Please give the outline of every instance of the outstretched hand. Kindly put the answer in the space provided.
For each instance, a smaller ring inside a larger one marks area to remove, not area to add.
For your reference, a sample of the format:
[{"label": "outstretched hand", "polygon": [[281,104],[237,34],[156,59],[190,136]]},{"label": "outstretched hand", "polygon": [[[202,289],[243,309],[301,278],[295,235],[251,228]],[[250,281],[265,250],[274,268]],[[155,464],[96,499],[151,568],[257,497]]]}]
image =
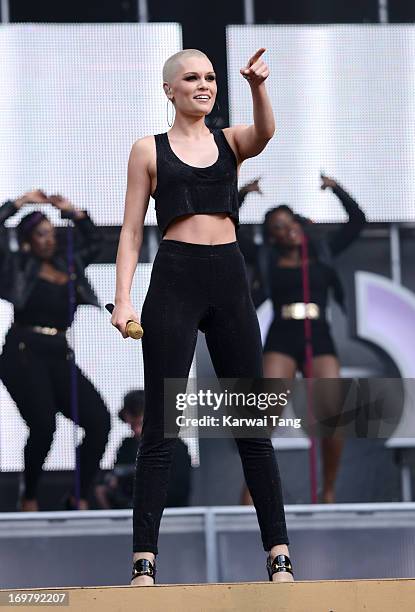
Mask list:
[{"label": "outstretched hand", "polygon": [[337,186],[337,182],[333,179],[328,177],[325,175],[321,173],[321,175],[320,176],[322,181],[321,188],[323,190],[329,187],[333,188]]},{"label": "outstretched hand", "polygon": [[242,76],[248,81],[251,86],[257,86],[264,82],[269,74],[269,68],[261,57],[266,50],[265,48],[259,48],[256,52],[249,60],[247,64],[244,68],[240,69]]}]

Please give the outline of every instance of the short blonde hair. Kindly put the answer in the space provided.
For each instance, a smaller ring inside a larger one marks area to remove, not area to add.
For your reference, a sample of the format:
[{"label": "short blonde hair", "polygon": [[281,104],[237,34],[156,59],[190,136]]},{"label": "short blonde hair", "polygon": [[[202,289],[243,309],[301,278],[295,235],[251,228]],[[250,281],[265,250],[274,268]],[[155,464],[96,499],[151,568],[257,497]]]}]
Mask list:
[{"label": "short blonde hair", "polygon": [[210,61],[207,55],[203,52],[197,49],[186,49],[176,53],[168,58],[164,64],[163,69],[163,82],[170,83],[176,72],[178,63],[183,59],[190,57],[202,57]]}]

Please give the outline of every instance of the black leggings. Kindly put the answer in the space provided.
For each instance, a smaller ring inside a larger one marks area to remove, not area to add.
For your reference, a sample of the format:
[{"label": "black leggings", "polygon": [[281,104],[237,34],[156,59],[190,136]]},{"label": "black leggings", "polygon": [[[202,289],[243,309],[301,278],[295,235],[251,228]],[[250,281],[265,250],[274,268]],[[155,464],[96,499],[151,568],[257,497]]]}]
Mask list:
[{"label": "black leggings", "polygon": [[[11,328],[7,334],[4,348],[0,360],[0,375],[9,393],[15,402],[30,431],[24,451],[24,470],[25,488],[24,496],[28,499],[35,499],[43,465],[51,446],[56,426],[56,413],[60,412],[71,420],[70,387],[70,362],[68,358],[69,349],[65,337],[47,336],[25,329]],[[82,498],[86,498],[104,452],[110,428],[110,416],[101,396],[77,366],[78,406],[78,421],[80,426],[84,428],[85,434],[80,450],[80,493]]]},{"label": "black leggings", "polygon": [[[145,408],[142,435],[136,463],[133,518],[133,552],[148,551],[158,555],[157,543],[161,518],[165,505],[172,454],[177,438],[164,438],[163,378],[188,378],[196,344],[198,328],[205,333],[207,345],[217,378],[262,377],[262,345],[258,321],[250,293],[244,259],[237,242],[215,245],[202,245],[165,239],[160,244],[153,265],[149,288],[142,307],[141,320],[144,331],[142,342],[145,384]],[[241,459],[245,478],[256,509],[264,550],[268,551],[275,545],[288,543],[280,478],[274,449],[269,438],[235,438]]]}]

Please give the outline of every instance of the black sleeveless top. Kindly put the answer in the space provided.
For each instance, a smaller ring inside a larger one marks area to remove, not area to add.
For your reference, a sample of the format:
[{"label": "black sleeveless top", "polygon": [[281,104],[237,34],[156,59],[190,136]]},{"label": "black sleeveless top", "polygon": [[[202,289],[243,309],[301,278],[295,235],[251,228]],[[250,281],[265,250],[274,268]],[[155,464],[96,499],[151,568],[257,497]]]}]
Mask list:
[{"label": "black sleeveless top", "polygon": [[[304,301],[302,270],[302,267],[287,267],[275,265],[270,271],[271,298],[273,303],[274,313],[275,319],[281,319],[281,305]],[[333,268],[318,260],[310,262],[309,267],[310,301],[319,305],[321,312],[321,320],[325,319],[329,288],[332,286],[334,272]]]},{"label": "black sleeveless top", "polygon": [[55,327],[64,331],[69,325],[69,288],[68,283],[62,284],[58,284],[39,277],[36,282],[30,295],[23,309],[19,310],[15,309],[14,316],[15,322],[24,325]]},{"label": "black sleeveless top", "polygon": [[237,161],[234,153],[221,129],[211,129],[219,152],[218,158],[215,163],[208,167],[200,168],[191,166],[180,160],[175,154],[170,146],[167,133],[156,134],[155,138],[157,158],[157,186],[154,194],[157,223],[163,237],[167,230],[168,225],[177,217],[189,214],[228,213],[235,223],[236,231],[239,227],[239,205],[237,183]]}]

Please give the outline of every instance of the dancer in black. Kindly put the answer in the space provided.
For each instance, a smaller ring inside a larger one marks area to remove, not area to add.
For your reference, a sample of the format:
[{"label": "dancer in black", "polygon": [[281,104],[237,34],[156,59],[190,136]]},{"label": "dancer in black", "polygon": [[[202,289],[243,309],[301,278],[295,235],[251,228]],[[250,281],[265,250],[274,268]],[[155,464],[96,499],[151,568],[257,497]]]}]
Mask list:
[{"label": "dancer in black", "polygon": [[[355,200],[332,178],[322,175],[321,189],[330,188],[340,201],[349,217],[335,232],[314,239],[312,232],[313,226],[309,220],[297,214],[287,205],[281,205],[266,212],[263,228],[264,246],[251,245],[244,251],[251,264],[254,260],[258,270],[254,275],[252,295],[257,308],[268,296],[273,301],[274,316],[264,343],[264,377],[269,378],[293,379],[298,369],[305,374],[305,340],[304,317],[311,318],[312,344],[312,377],[317,378],[340,378],[340,366],[326,313],[329,289],[333,291],[334,297],[343,309],[345,308],[344,292],[334,264],[335,257],[345,250],[358,236],[366,222],[365,215]],[[321,440],[323,475],[323,485],[319,501],[332,504],[335,500],[334,487],[344,441],[340,438],[323,438]],[[308,236],[309,250],[308,272],[310,289],[310,302],[306,307],[304,297],[301,245],[304,232]],[[257,180],[246,187],[240,195],[240,202],[248,192],[258,190]],[[251,503],[249,492],[245,489],[243,496],[244,503]]]},{"label": "dancer in black", "polygon": [[[164,438],[163,380],[167,377],[188,378],[199,329],[203,330],[217,377],[262,377],[262,350],[259,326],[250,294],[244,261],[236,239],[238,212],[237,173],[242,161],[261,152],[274,133],[274,118],[264,82],[270,72],[261,57],[265,49],[259,49],[240,73],[248,80],[252,94],[255,124],[209,131],[204,120],[214,105],[217,90],[214,70],[208,57],[200,51],[191,49],[176,54],[166,61],[163,72],[164,89],[170,105],[175,108],[175,121],[170,132],[140,139],[133,145],[129,162],[125,211],[117,258],[117,285],[112,322],[124,336],[127,319],[140,320],[130,301],[130,289],[142,241],[142,230],[150,194],[155,196],[158,225],[163,237],[154,262],[149,288],[142,309],[144,373],[145,377],[145,410],[141,443],[138,454],[133,521],[133,585],[154,584],[159,526],[165,502],[172,453],[176,439]],[[264,550],[268,552],[267,567],[270,580],[293,580],[279,473],[271,439],[238,438],[237,443],[246,479],[256,507]]]},{"label": "dancer in black", "polygon": [[[24,511],[38,511],[37,497],[39,480],[44,462],[51,446],[56,425],[55,420],[58,411],[71,420],[71,362],[73,355],[67,343],[66,332],[70,324],[69,285],[69,271],[65,253],[59,253],[55,228],[44,213],[35,211],[23,217],[17,227],[18,251],[10,250],[8,233],[3,223],[27,203],[53,204],[67,218],[72,218],[82,239],[74,251],[74,287],[76,294],[76,305],[85,304],[100,306],[83,270],[99,253],[101,246],[100,234],[85,211],[76,210],[68,200],[59,195],[47,196],[44,192],[37,190],[26,194],[14,201],[8,201],[0,207],[0,296],[14,305],[14,321],[7,335],[0,361],[0,376],[30,431],[24,452],[24,491],[19,500],[19,508]],[[85,429],[85,434],[80,450],[80,509],[88,509],[88,494],[105,448],[110,428],[110,416],[101,396],[77,366],[78,424]],[[73,490],[68,496],[66,504],[67,508],[75,508],[75,496]]]}]

